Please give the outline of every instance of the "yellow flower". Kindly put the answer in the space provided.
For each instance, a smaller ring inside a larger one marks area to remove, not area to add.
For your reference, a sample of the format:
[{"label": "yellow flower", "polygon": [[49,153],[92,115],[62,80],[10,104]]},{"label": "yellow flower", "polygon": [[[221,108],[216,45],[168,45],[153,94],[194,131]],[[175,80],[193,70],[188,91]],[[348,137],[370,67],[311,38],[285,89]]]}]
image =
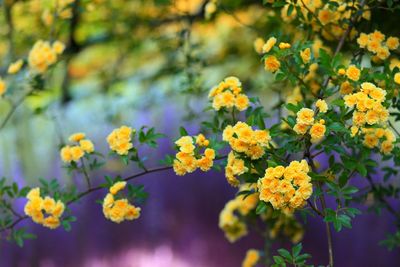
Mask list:
[{"label": "yellow flower", "polygon": [[279,47],[281,50],[290,48],[292,46],[288,43],[281,42],[279,45]]},{"label": "yellow flower", "polygon": [[353,137],[358,133],[359,129],[358,127],[354,126],[352,126],[350,130],[351,130],[351,136]]},{"label": "yellow flower", "polygon": [[235,106],[239,111],[243,111],[247,109],[249,106],[249,100],[247,96],[243,94],[240,94],[236,96],[235,102]]},{"label": "yellow flower", "polygon": [[341,67],[338,71],[338,74],[341,75],[345,75],[346,74],[346,70],[342,68]]},{"label": "yellow flower", "polygon": [[342,83],[340,87],[340,94],[345,95],[352,93],[353,89],[352,85],[347,81],[346,81]]},{"label": "yellow flower", "polygon": [[304,135],[307,131],[309,127],[309,125],[308,124],[296,123],[294,127],[293,128],[294,131],[298,134]]},{"label": "yellow flower", "polygon": [[378,145],[378,141],[379,141],[377,137],[373,134],[366,134],[364,138],[364,142],[363,142],[365,146],[369,148],[373,148]]},{"label": "yellow flower", "polygon": [[72,157],[71,148],[70,146],[65,146],[61,149],[60,154],[60,156],[63,162],[68,163],[70,163],[72,161]]},{"label": "yellow flower", "polygon": [[[400,72],[399,72],[394,75],[394,79],[395,83],[400,84]],[[1,88],[0,91],[1,93]]]},{"label": "yellow flower", "polygon": [[52,216],[48,216],[50,217],[45,218],[43,222],[43,226],[47,227],[51,229],[56,229],[58,226],[59,228],[60,222],[59,218]]},{"label": "yellow flower", "polygon": [[310,129],[311,141],[312,143],[316,143],[318,142],[324,137],[326,129],[325,125],[323,123],[319,122],[320,123],[315,123]]},{"label": "yellow flower", "polygon": [[322,113],[326,113],[328,109],[328,106],[325,100],[319,99],[318,101],[317,99],[316,106],[319,110]]},{"label": "yellow flower", "polygon": [[311,52],[310,48],[306,48],[306,49],[300,52],[300,55],[304,64],[310,63],[309,62],[311,58]]},{"label": "yellow flower", "polygon": [[61,42],[59,41],[55,41],[52,46],[52,47],[56,54],[60,55],[61,54],[62,54],[65,49],[65,45]]},{"label": "yellow flower", "polygon": [[389,37],[386,41],[386,45],[388,48],[388,49],[392,50],[396,50],[399,46],[399,39],[396,37]]},{"label": "yellow flower", "polygon": [[120,181],[116,182],[112,187],[111,186],[109,190],[112,195],[118,194],[117,193],[125,188],[127,183],[125,182],[127,181]]},{"label": "yellow flower", "polygon": [[260,258],[259,252],[258,251],[254,249],[251,249],[246,252],[246,256],[242,263],[242,267],[253,267],[256,265]]},{"label": "yellow flower", "polygon": [[302,124],[309,125],[313,124],[314,120],[314,111],[308,108],[302,108],[297,112],[297,116],[296,120],[298,124]]},{"label": "yellow flower", "polygon": [[210,148],[207,148],[204,153],[205,157],[210,159],[214,159],[215,157],[215,150]]},{"label": "yellow flower", "polygon": [[54,20],[53,16],[50,10],[49,9],[45,9],[42,14],[41,18],[43,22],[46,26],[49,26],[53,24]]},{"label": "yellow flower", "polygon": [[375,30],[374,32],[369,34],[369,36],[371,40],[375,40],[381,42],[385,39],[385,35],[380,32],[381,31]]},{"label": "yellow flower", "polygon": [[365,116],[366,120],[366,123],[370,125],[371,125],[375,124],[379,122],[379,113],[377,111],[373,110],[369,110],[366,114]]},{"label": "yellow flower", "polygon": [[7,89],[7,87],[5,82],[1,77],[0,79],[0,97],[5,94],[5,93]]},{"label": "yellow flower", "polygon": [[379,59],[383,60],[387,59],[390,55],[389,49],[386,47],[379,47],[376,52],[377,55]]},{"label": "yellow flower", "polygon": [[360,77],[360,70],[354,65],[350,65],[347,70],[346,72],[346,76],[350,79],[354,81],[358,81]]},{"label": "yellow flower", "polygon": [[280,63],[278,59],[275,56],[271,55],[266,58],[264,64],[265,62],[265,69],[273,73],[277,71],[280,67]]},{"label": "yellow flower", "polygon": [[262,38],[257,38],[254,42],[254,47],[255,51],[259,54],[262,54],[263,52],[263,47],[265,43],[264,39]]},{"label": "yellow flower", "polygon": [[72,146],[71,148],[70,146],[70,150],[71,156],[73,161],[77,162],[84,156],[84,152],[80,146]]},{"label": "yellow flower", "polygon": [[268,53],[276,43],[277,41],[278,40],[274,37],[270,37],[264,45],[262,49],[263,51],[263,53]]},{"label": "yellow flower", "polygon": [[10,74],[14,74],[19,72],[22,67],[24,62],[22,61],[24,60],[20,59],[15,62],[11,64],[10,65],[8,69],[8,73]]},{"label": "yellow flower", "polygon": [[386,155],[388,154],[392,151],[394,146],[393,145],[392,141],[388,140],[386,140],[381,143],[380,151],[384,154]]},{"label": "yellow flower", "polygon": [[367,34],[363,33],[362,32],[357,40],[357,44],[358,43],[360,48],[366,48],[367,44],[368,46],[369,40],[369,36]]},{"label": "yellow flower", "polygon": [[378,49],[381,48],[381,42],[377,40],[370,40],[367,45],[367,48],[370,52],[377,53]]},{"label": "yellow flower", "polygon": [[85,139],[86,140],[81,140],[79,143],[80,146],[82,150],[86,153],[90,153],[94,152],[94,147],[93,143],[89,140]]},{"label": "yellow flower", "polygon": [[87,136],[83,133],[76,133],[69,136],[71,137],[68,138],[70,142],[78,142],[85,138]]},{"label": "yellow flower", "polygon": [[322,25],[326,25],[326,24],[330,23],[333,18],[333,14],[330,10],[326,9],[322,9],[324,10],[320,10],[318,14],[318,18]]}]

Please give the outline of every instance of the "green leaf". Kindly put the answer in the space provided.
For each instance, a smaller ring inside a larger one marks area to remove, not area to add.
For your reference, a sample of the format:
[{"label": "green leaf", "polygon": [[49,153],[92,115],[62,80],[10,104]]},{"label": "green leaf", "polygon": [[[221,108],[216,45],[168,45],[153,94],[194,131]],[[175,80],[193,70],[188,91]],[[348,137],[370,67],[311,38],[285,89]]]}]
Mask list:
[{"label": "green leaf", "polygon": [[300,243],[298,244],[292,248],[292,254],[294,258],[298,257],[302,249],[302,243]]},{"label": "green leaf", "polygon": [[181,127],[179,128],[180,136],[185,136],[189,135],[185,128],[183,127]]},{"label": "green leaf", "polygon": [[260,201],[257,206],[256,209],[256,214],[258,215],[264,213],[265,213],[266,209],[267,211],[267,206],[265,202],[264,201]]}]

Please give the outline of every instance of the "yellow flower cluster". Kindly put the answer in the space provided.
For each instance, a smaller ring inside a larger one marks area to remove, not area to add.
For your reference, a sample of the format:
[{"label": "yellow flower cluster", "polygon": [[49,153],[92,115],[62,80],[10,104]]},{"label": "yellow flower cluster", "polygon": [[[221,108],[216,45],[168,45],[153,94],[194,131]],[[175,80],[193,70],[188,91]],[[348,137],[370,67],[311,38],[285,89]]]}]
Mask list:
[{"label": "yellow flower cluster", "polygon": [[293,214],[287,214],[281,213],[276,220],[273,226],[270,228],[269,235],[272,239],[275,239],[278,235],[282,234],[290,239],[292,243],[297,243],[301,241],[304,235],[304,229],[300,223],[298,222]]},{"label": "yellow flower cluster", "polygon": [[211,148],[207,148],[209,145],[209,140],[207,140],[203,134],[200,134],[195,137],[195,142],[198,147],[205,147],[204,155],[197,155],[196,151],[196,147],[194,144],[194,138],[190,136],[184,136],[179,139],[174,143],[179,147],[179,151],[176,155],[176,158],[173,163],[173,168],[176,174],[182,176],[188,173],[192,173],[199,167],[202,171],[206,171],[210,170],[213,165],[213,161],[215,158],[215,151]]},{"label": "yellow flower cluster", "polygon": [[15,74],[19,72],[23,65],[23,63],[24,63],[22,59],[20,59],[15,62],[11,64],[10,65],[8,69],[8,74]]},{"label": "yellow flower cluster", "polygon": [[62,53],[64,49],[64,45],[58,41],[54,42],[52,46],[48,41],[38,40],[34,45],[29,54],[28,58],[28,62],[31,69],[37,72],[42,74],[47,70],[49,66],[53,65],[57,60],[58,55]]},{"label": "yellow flower cluster", "polygon": [[107,137],[107,141],[111,150],[115,152],[120,155],[126,155],[128,154],[130,149],[132,149],[133,145],[132,140],[132,134],[136,131],[130,127],[126,126],[120,126],[122,127],[113,130]]},{"label": "yellow flower cluster", "polygon": [[355,112],[353,114],[353,125],[360,127],[366,124],[371,125],[382,123],[386,122],[388,120],[389,112],[382,104],[385,100],[386,95],[386,91],[376,86],[373,83],[365,82],[361,84],[361,91],[351,94],[345,95],[344,98],[345,105],[350,108],[355,108]]},{"label": "yellow flower cluster", "polygon": [[95,149],[93,144],[89,139],[85,139],[86,135],[83,133],[76,133],[74,134],[73,134],[69,137],[69,141],[75,143],[73,146],[67,145],[62,148],[60,152],[61,159],[66,163],[70,163],[71,161],[78,162],[85,154],[85,153],[89,154],[93,152],[94,152]]},{"label": "yellow flower cluster", "polygon": [[[294,8],[290,15],[288,15],[288,9],[294,3],[290,2],[281,9],[281,16],[284,21],[288,22],[293,21],[296,17],[300,17],[304,18],[305,22],[311,25],[314,32],[320,32],[325,39],[330,40],[339,39],[347,29],[343,21],[350,19],[354,9],[359,11],[360,7],[358,1],[351,2],[341,1],[335,1],[338,7],[334,8],[328,4],[324,4],[323,0],[305,0],[303,1],[298,1],[296,5],[301,9],[302,16],[298,15],[297,8]],[[371,13],[366,7],[359,19],[363,18],[369,21]],[[357,33],[353,28],[349,35],[352,37]],[[312,16],[308,13],[312,12]]]},{"label": "yellow flower cluster", "polygon": [[224,129],[223,134],[223,140],[230,143],[229,144],[235,152],[242,153],[254,160],[261,158],[265,154],[264,148],[269,147],[269,143],[271,140],[268,130],[253,130],[251,126],[248,125],[244,122],[238,122],[233,126],[229,125]]},{"label": "yellow flower cluster", "polygon": [[246,255],[242,263],[242,267],[253,267],[256,265],[260,258],[260,254],[259,254],[258,250],[254,249],[249,249],[246,253]]},{"label": "yellow flower cluster", "polygon": [[267,168],[264,177],[258,180],[258,187],[260,196],[260,200],[271,203],[274,209],[278,209],[282,210],[286,213],[292,213],[295,209],[300,208],[304,205],[306,201],[311,195],[313,191],[311,180],[307,173],[309,172],[309,167],[306,161],[302,160],[303,161],[292,161],[287,167],[281,166]]},{"label": "yellow flower cluster", "polygon": [[354,131],[360,132],[365,135],[364,136],[363,144],[367,147],[373,149],[371,148],[377,147],[379,146],[382,153],[386,155],[390,153],[393,150],[394,146],[395,139],[396,139],[394,134],[390,129],[386,128],[363,128],[362,127],[360,131],[357,129],[353,128],[354,126],[352,128],[352,135]]},{"label": "yellow flower cluster", "polygon": [[[254,193],[246,197],[245,199],[243,195],[238,195],[235,199],[228,201],[223,209],[220,214],[219,219],[219,228],[223,230],[225,234],[225,236],[230,242],[234,242],[244,236],[248,234],[247,227],[245,222],[241,221],[238,215],[245,216],[252,210],[256,207],[259,200],[258,193]],[[247,184],[243,184],[239,190],[240,191],[255,189],[253,185]]]},{"label": "yellow flower cluster", "polygon": [[[59,200],[57,201],[47,195],[44,199],[40,195],[40,188],[32,188],[26,196],[28,200],[24,208],[24,211],[27,216],[31,217],[34,222],[42,225],[51,229],[57,228],[60,224],[60,219],[65,209],[65,204]],[[49,215],[46,218],[45,215]]]},{"label": "yellow flower cluster", "polygon": [[[373,148],[379,146],[379,142],[381,139],[380,150],[382,153],[387,154],[391,152],[393,148],[393,144],[395,140],[395,136],[391,130],[384,128],[389,116],[389,112],[386,107],[383,106],[386,96],[386,91],[376,86],[373,83],[365,82],[361,84],[361,90],[358,92],[344,96],[345,105],[350,108],[355,108],[352,119],[351,136],[354,136],[364,134],[364,140],[363,142],[366,147]],[[378,126],[382,124],[383,127],[366,128],[365,126]]]},{"label": "yellow flower cluster", "polygon": [[249,106],[249,100],[247,96],[242,93],[242,85],[239,79],[235,77],[231,76],[226,78],[216,86],[211,89],[209,93],[209,98],[212,99],[212,106],[215,110],[219,110],[222,108],[232,108],[234,107],[240,111],[246,110]]},{"label": "yellow flower cluster", "polygon": [[103,201],[103,213],[106,218],[116,223],[119,223],[125,220],[133,220],[139,218],[141,209],[140,207],[136,207],[128,202],[126,198],[116,200],[115,197],[118,192],[122,190],[126,187],[126,181],[120,181],[115,183],[111,188],[110,186],[109,192],[106,196]]},{"label": "yellow flower cluster", "polygon": [[227,163],[227,164],[225,168],[225,175],[227,180],[230,185],[235,186],[239,186],[240,182],[236,177],[237,176],[242,174],[248,171],[248,169],[245,165],[244,161],[242,159],[238,158],[235,157],[235,153],[232,151],[228,154]]},{"label": "yellow flower cluster", "polygon": [[0,77],[0,97],[5,94],[7,90],[7,86],[5,81]]},{"label": "yellow flower cluster", "polygon": [[[292,129],[298,134],[305,135],[308,130],[311,137],[311,143],[316,143],[322,140],[325,135],[326,130],[325,121],[322,119],[317,122],[316,123],[314,118],[315,112],[311,109],[307,108],[303,108],[297,112],[296,124]],[[320,113],[325,113],[328,109],[327,103],[323,100],[319,99],[316,103],[316,107],[317,107]]]},{"label": "yellow flower cluster", "polygon": [[74,0],[55,0],[57,1],[53,1],[55,10],[47,9],[44,10],[41,18],[43,22],[46,26],[51,26],[54,22],[55,18],[54,17],[55,14],[57,18],[66,19],[68,19],[72,17],[72,9],[70,5],[76,1]]},{"label": "yellow flower cluster", "polygon": [[396,50],[399,46],[399,39],[396,37],[388,37],[385,42],[385,35],[376,29],[375,31],[369,34],[361,33],[357,40],[360,47],[366,49],[374,54],[373,60],[376,62],[380,60],[386,60],[390,55],[390,50]]}]

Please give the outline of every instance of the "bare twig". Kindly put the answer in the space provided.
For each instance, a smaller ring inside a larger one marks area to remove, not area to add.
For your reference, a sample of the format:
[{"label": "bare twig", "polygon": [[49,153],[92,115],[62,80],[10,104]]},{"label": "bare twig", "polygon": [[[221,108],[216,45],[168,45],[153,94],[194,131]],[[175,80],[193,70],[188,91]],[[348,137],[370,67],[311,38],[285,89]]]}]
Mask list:
[{"label": "bare twig", "polygon": [[8,112],[3,120],[0,125],[0,130],[3,129],[12,116],[13,114],[17,109],[24,101],[34,90],[33,88],[29,90],[23,95],[23,96],[19,98],[16,102],[12,103],[12,107],[11,108]]}]

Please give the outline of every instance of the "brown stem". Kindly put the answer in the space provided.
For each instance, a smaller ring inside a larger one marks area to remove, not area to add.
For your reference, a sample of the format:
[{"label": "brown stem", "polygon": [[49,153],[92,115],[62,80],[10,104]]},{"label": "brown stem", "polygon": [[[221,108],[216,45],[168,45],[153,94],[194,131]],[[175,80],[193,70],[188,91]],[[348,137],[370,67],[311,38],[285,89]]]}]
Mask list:
[{"label": "brown stem", "polygon": [[[326,231],[328,247],[329,261],[329,266],[331,267],[335,266],[334,265],[333,249],[332,234],[329,222],[325,222]],[[324,218],[325,216],[325,211],[327,207],[323,189],[322,190],[322,185],[321,181],[316,183],[317,188],[321,191],[321,195],[319,197],[322,209],[322,214]],[[304,156],[307,158],[313,172],[315,173],[317,172],[316,167],[311,156],[310,151],[311,143],[307,142],[305,151]]]}]

